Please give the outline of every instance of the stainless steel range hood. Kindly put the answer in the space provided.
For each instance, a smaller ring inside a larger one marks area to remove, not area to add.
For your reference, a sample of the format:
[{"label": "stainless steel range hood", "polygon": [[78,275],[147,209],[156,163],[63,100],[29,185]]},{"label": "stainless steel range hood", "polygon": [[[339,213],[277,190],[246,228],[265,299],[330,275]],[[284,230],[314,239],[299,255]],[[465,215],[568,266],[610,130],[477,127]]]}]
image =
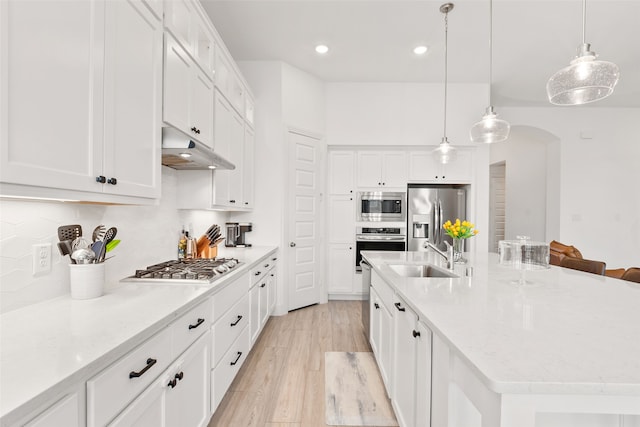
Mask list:
[{"label": "stainless steel range hood", "polygon": [[162,130],[162,164],[177,170],[196,170],[219,169],[231,170],[235,169],[235,165],[217,154],[212,150],[200,143],[194,140],[182,132],[172,127],[164,127]]}]

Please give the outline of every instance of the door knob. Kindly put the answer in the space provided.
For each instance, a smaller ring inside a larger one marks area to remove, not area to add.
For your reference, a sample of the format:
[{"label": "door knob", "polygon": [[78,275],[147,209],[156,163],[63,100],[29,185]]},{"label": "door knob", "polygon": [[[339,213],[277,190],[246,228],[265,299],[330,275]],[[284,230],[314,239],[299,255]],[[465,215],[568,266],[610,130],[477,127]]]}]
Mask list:
[{"label": "door knob", "polygon": [[294,242],[290,242],[290,247],[295,247],[296,245],[296,243]]}]

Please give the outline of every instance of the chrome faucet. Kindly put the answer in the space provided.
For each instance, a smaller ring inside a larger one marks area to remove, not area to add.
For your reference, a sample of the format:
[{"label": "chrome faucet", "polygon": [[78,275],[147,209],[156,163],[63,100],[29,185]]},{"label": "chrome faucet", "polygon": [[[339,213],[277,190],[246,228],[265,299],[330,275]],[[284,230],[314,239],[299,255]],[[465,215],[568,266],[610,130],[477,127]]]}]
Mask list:
[{"label": "chrome faucet", "polygon": [[454,269],[454,255],[453,246],[449,242],[445,241],[444,242],[447,248],[446,253],[437,248],[435,245],[427,241],[424,246],[425,249],[431,248],[432,249],[446,260],[448,270],[453,271]]}]

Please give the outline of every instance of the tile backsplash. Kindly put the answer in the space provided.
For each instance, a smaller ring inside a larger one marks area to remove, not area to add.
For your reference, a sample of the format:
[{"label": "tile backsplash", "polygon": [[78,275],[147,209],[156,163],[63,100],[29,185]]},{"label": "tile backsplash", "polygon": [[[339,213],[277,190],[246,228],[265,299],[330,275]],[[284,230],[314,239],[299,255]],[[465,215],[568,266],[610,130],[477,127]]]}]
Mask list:
[{"label": "tile backsplash", "polygon": [[[195,237],[201,236],[212,223],[218,223],[222,229],[229,216],[227,212],[178,210],[176,206],[177,182],[176,171],[163,167],[162,182],[162,196],[158,206],[121,206],[34,201],[0,200],[0,313],[10,311],[69,293],[69,258],[60,256],[57,246],[57,227],[67,224],[81,224],[84,236],[90,236],[95,226],[102,223],[107,227],[115,226],[118,230],[117,237],[122,242],[109,255],[114,257],[106,261],[106,278],[107,288],[116,286],[121,279],[148,265],[176,258],[179,233],[183,226],[192,227]],[[49,273],[33,275],[33,244],[50,243],[52,251],[52,267]]]}]

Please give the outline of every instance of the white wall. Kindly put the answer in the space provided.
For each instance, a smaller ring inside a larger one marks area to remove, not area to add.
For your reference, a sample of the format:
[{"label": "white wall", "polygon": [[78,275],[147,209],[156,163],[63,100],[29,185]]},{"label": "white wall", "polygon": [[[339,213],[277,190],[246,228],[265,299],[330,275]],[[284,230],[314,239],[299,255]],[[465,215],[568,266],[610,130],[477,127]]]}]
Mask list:
[{"label": "white wall", "polygon": [[[508,142],[490,145],[490,164],[498,163],[504,161],[506,165],[506,212],[505,239],[514,239],[519,235],[529,236],[533,241],[551,241],[547,235],[547,189],[561,186],[558,180],[547,183],[547,160],[551,161],[547,153],[547,146],[560,143],[553,135],[528,126],[512,126]],[[549,151],[553,152],[552,146]]]},{"label": "white wall", "polygon": [[[327,83],[327,144],[334,145],[438,145],[443,135],[444,117],[444,86],[440,84],[396,83]],[[487,89],[485,84],[449,84],[447,98],[447,136],[452,145],[471,145],[469,138],[469,128],[484,115]]]},{"label": "white wall", "polygon": [[239,61],[238,65],[254,94],[256,102],[255,133],[256,158],[255,205],[253,213],[234,213],[230,218],[240,221],[253,221],[253,231],[248,237],[248,241],[257,244],[279,245],[281,249],[278,271],[278,293],[274,315],[285,314],[288,310],[288,279],[285,267],[288,263],[287,193],[288,185],[288,148],[286,134],[288,127],[311,132],[318,135],[324,135],[325,127],[325,109],[324,84],[313,76],[281,62],[273,61]]},{"label": "white wall", "polygon": [[[132,274],[138,269],[167,260],[176,259],[178,238],[182,225],[192,224],[196,236],[202,235],[213,222],[222,225],[227,221],[228,213],[209,211],[179,211],[176,206],[177,182],[175,170],[163,167],[162,180],[162,195],[158,206],[113,206],[52,202],[0,200],[0,312],[5,312],[69,293],[68,266],[69,258],[60,256],[56,245],[58,225],[81,224],[84,235],[90,237],[94,227],[100,224],[117,227],[118,231],[116,238],[122,241],[111,253],[116,256],[106,262],[106,288],[117,286],[119,280]],[[52,243],[52,270],[48,275],[32,276],[32,245],[37,243]]]},{"label": "white wall", "polygon": [[640,109],[605,109],[594,107],[509,108],[501,111],[503,117],[514,125],[520,124],[538,128],[550,133],[558,139],[559,160],[549,172],[548,179],[557,181],[550,183],[552,191],[557,191],[558,208],[557,234],[553,234],[553,227],[547,233],[547,240],[555,239],[577,247],[585,258],[605,261],[608,268],[626,268],[640,265],[640,166],[640,128],[638,124]]}]

